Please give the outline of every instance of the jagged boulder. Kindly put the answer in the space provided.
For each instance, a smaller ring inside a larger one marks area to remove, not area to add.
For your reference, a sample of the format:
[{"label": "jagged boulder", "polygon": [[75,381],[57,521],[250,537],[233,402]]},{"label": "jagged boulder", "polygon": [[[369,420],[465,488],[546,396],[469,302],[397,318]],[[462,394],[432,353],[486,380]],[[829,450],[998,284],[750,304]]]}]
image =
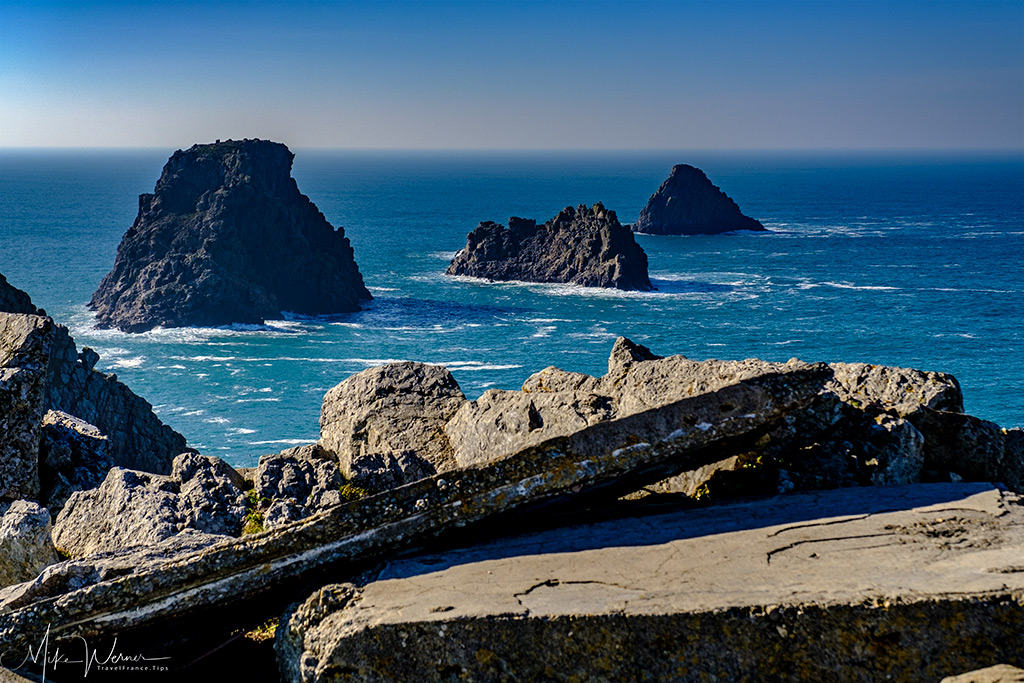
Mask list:
[{"label": "jagged boulder", "polygon": [[343,475],[358,486],[376,491],[452,468],[455,463],[444,425],[466,400],[461,390],[449,371],[443,367],[411,362],[400,362],[368,369],[351,376],[330,390],[324,397],[320,420],[321,436],[320,445],[335,456]]},{"label": "jagged boulder", "polygon": [[19,500],[9,505],[0,515],[0,587],[29,580],[35,577],[47,566],[58,562],[60,559],[51,540],[51,519],[47,510],[34,502]]},{"label": "jagged boulder", "polygon": [[74,491],[98,488],[113,465],[108,456],[108,438],[93,425],[65,413],[51,410],[45,414],[41,423],[41,434],[39,454],[40,477],[42,486],[41,500],[53,515],[57,515],[66,501]]},{"label": "jagged boulder", "polygon": [[0,312],[27,314],[44,316],[46,312],[34,306],[29,295],[25,292],[15,287],[9,283],[2,273],[0,276]]},{"label": "jagged boulder", "polygon": [[575,209],[568,207],[546,223],[538,226],[534,220],[510,217],[508,228],[493,222],[483,222],[467,236],[467,246],[456,254],[446,272],[451,275],[462,275],[503,281],[512,280],[549,283],[568,283],[582,286],[647,291],[653,289],[647,273],[647,256],[628,229],[620,224],[614,212],[597,203],[590,208],[581,205]]},{"label": "jagged boulder", "polygon": [[253,489],[260,512],[264,529],[271,529],[306,517],[344,502],[341,490],[345,483],[337,464],[334,454],[326,450],[318,443],[284,450],[280,453],[261,456],[258,465],[253,474]]},{"label": "jagged boulder", "polygon": [[758,221],[743,214],[735,202],[710,181],[702,170],[689,165],[681,164],[673,167],[670,175],[651,197],[632,227],[633,231],[646,234],[673,235],[713,234],[741,230],[764,231],[764,226]]},{"label": "jagged boulder", "polygon": [[185,453],[175,458],[171,476],[156,475],[116,467],[109,472],[101,485],[96,489],[76,492],[69,498],[54,524],[53,537],[55,546],[75,558],[158,543],[188,529],[210,534],[236,536],[240,534],[247,509],[243,481],[239,474],[218,458]]},{"label": "jagged boulder", "polygon": [[260,323],[288,311],[305,314],[326,314],[359,310],[359,301],[371,299],[355,263],[352,249],[342,228],[334,229],[311,201],[299,191],[290,173],[293,155],[284,144],[261,140],[225,141],[178,150],[169,159],[153,193],[140,195],[138,216],[120,244],[112,271],[104,277],[90,302],[100,325],[138,333],[160,326],[213,326],[234,323]]}]

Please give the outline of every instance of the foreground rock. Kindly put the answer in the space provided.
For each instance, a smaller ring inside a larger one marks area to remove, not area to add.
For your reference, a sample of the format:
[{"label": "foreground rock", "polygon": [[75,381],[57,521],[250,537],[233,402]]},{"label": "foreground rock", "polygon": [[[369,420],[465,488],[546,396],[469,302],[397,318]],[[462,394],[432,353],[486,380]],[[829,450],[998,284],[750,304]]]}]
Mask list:
[{"label": "foreground rock", "polygon": [[247,510],[242,478],[228,465],[218,458],[184,452],[175,459],[171,476],[163,476],[119,468],[112,468],[99,488],[73,493],[54,524],[53,539],[57,548],[74,558],[121,550],[141,545],[152,545],[165,540],[186,529],[217,535],[236,536],[241,533]]},{"label": "foreground rock", "polygon": [[590,208],[582,205],[574,209],[569,206],[545,224],[538,226],[534,220],[510,217],[508,228],[494,222],[483,222],[468,235],[466,247],[456,254],[446,272],[451,275],[462,275],[504,281],[512,280],[547,283],[568,283],[582,286],[647,291],[652,289],[647,270],[647,256],[628,230],[619,223],[614,212],[597,203]]},{"label": "foreground rock", "polygon": [[0,516],[0,587],[29,580],[37,576],[43,568],[60,561],[51,539],[51,520],[47,510],[32,502],[20,500],[8,505],[0,503],[0,510],[6,507]]},{"label": "foreground rock", "polygon": [[160,326],[213,326],[234,323],[260,323],[288,311],[305,314],[327,314],[359,310],[359,301],[371,298],[355,263],[352,249],[342,228],[334,229],[306,196],[301,194],[290,174],[293,155],[283,144],[260,140],[243,140],[195,146],[171,155],[153,193],[140,195],[138,217],[121,242],[112,271],[102,280],[91,301],[100,325],[138,333]]},{"label": "foreground rock", "polygon": [[394,561],[368,583],[327,585],[289,614],[276,643],[282,671],[288,681],[617,680],[702,680],[930,680],[1003,661],[1018,661],[1024,636],[1024,509],[1018,496],[985,486],[948,484],[823,492],[557,529],[443,553]]},{"label": "foreground rock", "polygon": [[[0,603],[0,642],[9,650],[23,651],[49,627],[51,638],[128,633],[138,637],[199,636],[215,628],[231,606],[267,607],[332,566],[356,569],[362,562],[388,555],[423,540],[515,510],[585,496],[614,497],[649,482],[714,461],[719,449],[737,448],[816,396],[830,372],[819,365],[796,367],[727,386],[715,392],[684,399],[660,409],[594,425],[568,437],[556,438],[489,465],[448,472],[378,495],[335,507],[284,527],[175,556],[124,575],[110,576],[69,591],[60,581],[47,588],[45,578],[8,589],[7,596],[30,594],[32,598]],[[62,564],[46,570],[60,576]],[[72,497],[62,516],[75,506]],[[644,434],[648,441],[638,443],[637,434]]]},{"label": "foreground rock", "polygon": [[374,492],[388,489],[455,467],[455,460],[444,426],[467,400],[449,371],[443,367],[410,362],[402,362],[368,369],[353,375],[330,390],[325,396],[321,411],[321,446],[335,456],[343,474],[357,486]]},{"label": "foreground rock", "polygon": [[80,354],[67,329],[47,317],[24,314],[0,313],[0,494],[0,498],[38,500],[59,507],[72,491],[95,486],[112,464],[158,473],[169,473],[173,456],[187,450],[185,438],[160,421],[149,404],[113,376],[94,370],[98,355],[87,347]]},{"label": "foreground rock", "polygon": [[670,175],[650,198],[632,229],[639,233],[661,235],[715,234],[739,230],[764,231],[764,227],[760,222],[742,214],[737,204],[709,180],[702,170],[689,165],[681,164],[673,167]]}]

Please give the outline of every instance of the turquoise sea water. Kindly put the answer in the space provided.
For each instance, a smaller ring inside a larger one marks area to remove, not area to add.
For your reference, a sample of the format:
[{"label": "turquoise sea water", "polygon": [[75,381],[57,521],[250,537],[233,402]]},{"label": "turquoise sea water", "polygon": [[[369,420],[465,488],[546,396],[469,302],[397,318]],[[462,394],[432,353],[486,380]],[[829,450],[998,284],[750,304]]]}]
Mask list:
[{"label": "turquoise sea water", "polygon": [[[171,149],[139,151],[0,151],[0,271],[101,356],[100,369],[115,372],[202,452],[250,466],[258,455],[317,439],[320,399],[329,388],[355,371],[390,360],[408,359],[447,365],[471,399],[489,388],[517,388],[528,375],[549,365],[601,374],[615,336],[628,336],[662,354],[681,353],[694,358],[745,358],[864,361],[953,372],[963,384],[967,411],[1009,427],[1024,423],[1024,158],[972,157],[663,153],[433,153],[297,151],[293,176],[332,224],[344,226],[374,301],[361,312],[327,318],[292,318],[256,327],[158,330],[138,336],[95,329],[85,303],[113,261],[117,245],[136,214],[138,193],[150,192]],[[654,293],[627,293],[557,285],[495,284],[443,275],[447,262],[479,220],[506,221],[511,214],[545,221],[565,206],[600,201],[630,223],[675,163],[694,163],[771,232],[703,237],[637,237],[648,254]]]}]

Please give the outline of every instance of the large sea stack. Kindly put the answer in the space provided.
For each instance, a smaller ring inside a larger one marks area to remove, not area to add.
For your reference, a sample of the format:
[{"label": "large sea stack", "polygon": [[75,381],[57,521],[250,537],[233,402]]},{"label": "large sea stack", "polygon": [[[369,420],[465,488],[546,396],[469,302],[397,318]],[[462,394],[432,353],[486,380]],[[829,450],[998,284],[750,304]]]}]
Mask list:
[{"label": "large sea stack", "polygon": [[646,234],[673,235],[716,234],[739,230],[764,231],[764,226],[758,221],[743,214],[735,202],[710,181],[702,170],[689,165],[681,164],[673,167],[670,175],[651,197],[632,228],[634,232]]},{"label": "large sea stack", "polygon": [[483,222],[468,235],[467,246],[456,254],[446,273],[506,281],[511,280],[550,283],[567,283],[583,286],[648,291],[653,289],[647,273],[647,256],[628,229],[620,224],[614,211],[607,210],[598,202],[589,208],[581,204],[578,208],[567,207],[546,223],[538,226],[535,220],[511,217],[508,227],[489,221]]},{"label": "large sea stack", "polygon": [[119,246],[113,269],[103,278],[90,303],[102,327],[115,327],[127,332],[141,332],[157,327],[212,326],[236,323],[260,323],[288,311],[303,314],[329,314],[358,310],[360,300],[370,299],[343,228],[334,229],[308,197],[300,193],[290,173],[293,155],[284,144],[255,139],[199,145],[172,154],[152,194],[140,195],[138,216]]}]

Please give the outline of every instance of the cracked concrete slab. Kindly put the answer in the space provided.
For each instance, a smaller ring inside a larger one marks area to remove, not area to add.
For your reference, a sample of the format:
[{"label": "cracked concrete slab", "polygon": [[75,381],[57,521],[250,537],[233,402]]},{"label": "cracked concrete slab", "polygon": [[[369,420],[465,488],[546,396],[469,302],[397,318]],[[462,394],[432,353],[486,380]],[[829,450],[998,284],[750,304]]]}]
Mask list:
[{"label": "cracked concrete slab", "polygon": [[983,484],[937,484],[825,491],[555,529],[446,552],[393,561],[366,585],[338,584],[324,588],[295,610],[277,642],[284,672],[294,680],[446,680],[453,676],[473,679],[622,680],[787,680],[794,676],[814,680],[932,680],[999,663],[1024,664],[1024,506],[1020,496]]}]

